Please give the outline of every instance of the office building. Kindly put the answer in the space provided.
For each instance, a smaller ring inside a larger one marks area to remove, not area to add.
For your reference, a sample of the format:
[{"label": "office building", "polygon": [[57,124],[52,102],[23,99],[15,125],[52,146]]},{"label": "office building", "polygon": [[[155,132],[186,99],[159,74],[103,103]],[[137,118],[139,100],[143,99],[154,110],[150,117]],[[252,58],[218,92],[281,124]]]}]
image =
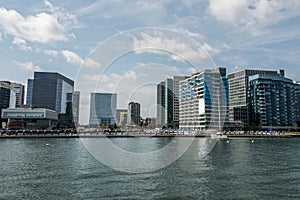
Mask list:
[{"label": "office building", "polygon": [[2,118],[2,110],[8,108],[9,108],[10,102],[10,96],[11,92],[9,88],[8,83],[0,82],[0,126],[1,128],[6,126],[7,125],[3,124],[7,122],[7,120]]},{"label": "office building", "polygon": [[213,129],[218,130],[223,129],[224,121],[228,121],[229,107],[229,96],[228,81],[226,75],[226,68],[218,68],[214,69],[208,69],[203,72],[196,73],[184,80],[180,82],[179,99],[179,126],[180,130],[202,130]]},{"label": "office building", "polygon": [[117,94],[111,93],[91,93],[90,106],[90,115],[89,122],[90,126],[96,126],[94,127],[101,126],[106,126],[115,125],[116,123],[116,114],[117,98]]},{"label": "office building", "polygon": [[10,108],[6,109],[2,110],[3,119],[7,120],[8,122],[7,127],[11,130],[17,130],[21,129],[26,130],[32,130],[36,129],[41,130],[41,129],[48,130],[52,130],[52,129],[57,127],[58,121],[58,115],[59,114],[54,111],[42,108]]},{"label": "office building", "polygon": [[32,79],[28,79],[27,81],[27,85],[26,100],[26,105],[27,105],[31,106],[32,104],[32,98],[33,88],[33,84],[34,80]]},{"label": "office building", "polygon": [[[33,107],[45,108],[48,109],[53,110],[59,113],[65,113],[67,104],[66,106],[67,93],[73,93],[74,81],[58,73],[46,72],[34,72],[34,77],[32,87],[32,93],[31,97],[27,97],[27,99],[31,99],[31,103]],[[30,88],[28,86],[27,95],[30,95]]]},{"label": "office building", "polygon": [[230,112],[229,117],[231,121],[241,121],[244,125],[247,128],[249,124],[249,117],[248,110],[249,110],[248,106],[249,104],[247,96],[248,96],[248,85],[249,77],[255,75],[260,74],[265,75],[276,76],[283,75],[284,77],[284,72],[283,70],[277,71],[255,70],[249,69],[239,71],[228,74],[229,90],[229,95],[230,93],[229,100],[229,108]]},{"label": "office building", "polygon": [[295,124],[300,121],[300,85],[295,83],[290,79],[284,77],[284,75],[279,76],[261,75],[249,76],[249,89],[248,93],[249,105],[249,118],[250,126],[254,129],[269,129],[267,130],[294,129]]},{"label": "office building", "polygon": [[130,102],[128,105],[127,121],[127,125],[139,125],[140,120],[141,118],[140,114],[140,110],[141,108],[139,103],[135,102]]},{"label": "office building", "polygon": [[116,115],[117,125],[120,126],[124,126],[127,122],[127,109],[117,109],[116,111]]},{"label": "office building", "polygon": [[80,92],[78,91],[74,91],[73,94],[72,98],[73,114],[74,122],[77,127],[79,124],[79,118],[80,102]]},{"label": "office building", "polygon": [[160,126],[165,126],[171,128],[179,128],[179,85],[180,81],[181,81],[187,78],[188,77],[180,76],[173,76],[172,79],[170,78],[162,82],[157,85],[157,125]]}]

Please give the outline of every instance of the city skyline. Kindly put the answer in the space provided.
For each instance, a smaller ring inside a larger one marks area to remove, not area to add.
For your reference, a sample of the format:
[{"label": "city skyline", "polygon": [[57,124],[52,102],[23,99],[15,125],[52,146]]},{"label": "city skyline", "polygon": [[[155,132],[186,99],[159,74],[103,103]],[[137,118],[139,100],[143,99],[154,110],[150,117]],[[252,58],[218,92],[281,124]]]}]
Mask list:
[{"label": "city skyline", "polygon": [[[2,1],[0,9],[0,34],[2,70],[0,79],[21,83],[27,86],[27,79],[32,77],[34,71],[57,71],[76,82],[78,78],[82,78],[79,82],[88,81],[88,85],[75,86],[75,90],[91,92],[118,92],[118,108],[126,108],[129,101],[139,101],[143,106],[141,112],[143,116],[155,116],[156,104],[156,98],[151,94],[155,94],[156,84],[173,75],[188,75],[192,72],[200,71],[218,66],[227,66],[227,74],[244,68],[274,70],[281,68],[286,69],[286,76],[295,80],[300,81],[300,68],[298,67],[299,37],[300,30],[298,26],[300,6],[300,1],[281,1],[276,3],[272,1],[228,1],[225,6],[222,0],[184,1],[179,1],[172,3],[165,1],[157,2],[141,1],[84,1],[62,2],[57,0],[49,1],[37,1],[17,2]],[[113,37],[120,37],[134,29],[139,29],[139,35],[133,35],[132,40],[127,41],[129,45],[122,46],[122,43],[111,43],[115,51],[119,48],[130,46],[135,50],[112,63],[109,69],[104,74],[92,72],[94,68],[101,68],[103,57],[96,59],[90,56],[97,45]],[[90,96],[83,92],[81,102],[81,123],[87,124],[89,108]],[[142,46],[167,47],[169,52],[176,52],[177,57],[172,54],[148,49],[140,50]],[[190,38],[191,43],[175,40],[178,36]],[[92,73],[87,73],[80,77],[81,68],[88,68]],[[156,31],[150,32],[143,29],[149,27],[157,27]],[[191,62],[192,66],[178,58],[181,56]],[[192,48],[196,42],[199,48]],[[124,19],[128,22],[123,24]]]}]

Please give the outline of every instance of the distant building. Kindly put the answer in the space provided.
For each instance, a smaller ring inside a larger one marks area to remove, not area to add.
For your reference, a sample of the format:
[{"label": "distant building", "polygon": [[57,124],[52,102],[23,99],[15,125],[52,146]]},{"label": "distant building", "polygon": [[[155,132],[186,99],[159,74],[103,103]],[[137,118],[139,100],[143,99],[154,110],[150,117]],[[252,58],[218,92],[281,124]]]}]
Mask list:
[{"label": "distant building", "polygon": [[179,109],[179,128],[182,130],[195,130],[218,129],[222,129],[225,121],[228,121],[229,107],[229,96],[228,81],[226,75],[226,68],[217,68],[215,69],[208,69],[203,72],[196,73],[184,80],[180,82]]},{"label": "distant building", "polygon": [[127,122],[127,111],[128,113],[127,109],[117,109],[116,111],[116,115],[117,125],[122,126],[124,126]]},{"label": "distant building", "polygon": [[180,76],[173,76],[172,79],[170,78],[162,82],[157,85],[157,120],[156,122],[158,126],[165,126],[173,128],[179,128],[179,85],[180,81],[181,81],[187,78],[188,77]]},{"label": "distant building", "polygon": [[79,124],[79,116],[80,112],[79,114],[80,106],[80,92],[78,91],[74,91],[73,96],[73,112],[74,122],[77,127]]},{"label": "distant building", "polygon": [[[73,93],[74,81],[58,73],[46,72],[34,72],[34,78],[32,86],[32,93],[30,98],[31,89],[29,85],[27,92],[29,103],[31,98],[31,103],[33,107],[46,108],[55,111],[59,113],[65,113],[66,109],[66,105],[67,93]],[[32,81],[27,81],[30,82]]]},{"label": "distant building", "polygon": [[245,125],[243,126],[248,127],[249,123],[249,117],[248,110],[249,110],[248,106],[249,104],[247,96],[248,96],[248,85],[249,77],[254,75],[261,74],[273,76],[280,76],[280,75],[284,76],[284,72],[283,70],[277,71],[255,70],[249,69],[245,69],[240,71],[239,71],[228,74],[229,90],[229,95],[230,93],[229,100],[230,103],[229,108],[230,112],[229,117],[231,121],[240,121]]},{"label": "distant building", "polygon": [[115,125],[116,123],[116,114],[117,98],[117,94],[111,93],[91,93],[90,106],[90,115],[89,122],[90,126],[104,126]]},{"label": "distant building", "polygon": [[34,80],[32,79],[28,79],[27,84],[26,100],[26,105],[27,105],[31,106],[32,104],[32,98],[33,88],[33,84]]},{"label": "distant building", "polygon": [[58,115],[59,114],[54,111],[42,108],[34,108],[36,109],[28,108],[10,108],[6,109],[2,109],[2,115],[4,119],[8,120],[8,124],[7,128],[14,130],[20,130],[18,129],[25,130],[30,130],[39,129],[50,130],[57,127],[58,119]]},{"label": "distant building", "polygon": [[128,105],[127,121],[127,125],[139,125],[140,119],[141,119],[140,112],[140,104],[136,102],[130,102]]},{"label": "distant building", "polygon": [[286,78],[282,76],[276,76],[264,75],[260,74],[260,75],[249,76],[249,90],[248,94],[249,104],[249,116],[250,126],[256,129],[293,129],[295,125],[300,121],[300,85],[295,83],[290,79]]},{"label": "distant building", "polygon": [[2,118],[2,115],[1,114],[3,109],[9,108],[10,102],[10,96],[11,90],[10,92],[9,86],[8,88],[6,84],[6,87],[3,83],[1,84],[0,85],[0,126],[2,127],[6,125],[2,124],[8,121],[7,120]]},{"label": "distant building", "polygon": [[6,122],[8,120],[5,120],[1,119],[1,109],[10,108],[17,108],[22,107],[22,106],[24,103],[24,85],[18,83],[7,81],[0,81],[0,116],[1,122],[0,127],[2,124],[2,122]]}]

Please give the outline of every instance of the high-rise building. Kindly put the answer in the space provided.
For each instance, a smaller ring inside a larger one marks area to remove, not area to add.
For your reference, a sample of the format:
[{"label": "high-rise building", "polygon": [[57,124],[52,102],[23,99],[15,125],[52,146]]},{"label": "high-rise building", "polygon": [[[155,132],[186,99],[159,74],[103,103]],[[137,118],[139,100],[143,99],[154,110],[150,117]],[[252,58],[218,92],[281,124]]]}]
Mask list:
[{"label": "high-rise building", "polygon": [[127,122],[127,109],[117,109],[116,111],[116,115],[117,125],[122,126],[124,126]]},{"label": "high-rise building", "polygon": [[249,104],[247,96],[248,94],[248,85],[249,77],[254,75],[261,74],[269,75],[274,76],[279,76],[280,74],[284,76],[284,72],[283,70],[277,71],[255,70],[249,69],[239,71],[228,74],[229,90],[229,95],[230,93],[229,100],[229,108],[230,112],[229,117],[231,121],[241,121],[244,125],[246,128],[249,124],[249,117],[248,110],[249,110],[248,106]]},{"label": "high-rise building", "polygon": [[9,89],[10,93],[10,100],[9,107],[12,108],[21,108],[24,103],[24,85],[21,85],[23,84],[7,81],[0,81],[0,84],[1,86],[6,88]]},{"label": "high-rise building", "polygon": [[136,102],[130,102],[128,105],[127,122],[128,125],[138,125],[140,121],[141,118],[140,113],[140,104]]},{"label": "high-rise building", "polygon": [[117,98],[117,94],[111,93],[91,93],[90,106],[90,115],[89,122],[90,126],[104,126],[115,125],[116,123],[116,114]]},{"label": "high-rise building", "polygon": [[179,85],[180,81],[181,81],[187,78],[188,77],[180,76],[173,76],[172,79],[170,78],[162,82],[157,85],[157,125],[160,126],[165,126],[173,128],[178,128],[179,126]]},{"label": "high-rise building", "polygon": [[[34,72],[34,78],[33,82],[31,102],[33,107],[46,108],[55,111],[59,113],[65,113],[67,104],[66,105],[67,93],[73,93],[74,81],[58,73],[46,72]],[[29,94],[26,95],[30,95],[30,91]]]},{"label": "high-rise building", "polygon": [[9,88],[8,83],[5,84],[4,82],[0,82],[0,126],[2,129],[2,123],[7,121],[8,120],[3,120],[2,117],[2,110],[8,108],[9,108],[10,102],[10,96],[11,92]]},{"label": "high-rise building", "polygon": [[31,106],[32,104],[32,98],[33,88],[33,84],[34,80],[32,79],[28,79],[27,83],[27,87],[26,100],[26,105],[27,105]]},{"label": "high-rise building", "polygon": [[278,76],[260,75],[249,76],[249,89],[248,93],[249,105],[249,117],[250,127],[257,129],[284,129],[293,128],[296,123],[300,121],[300,85],[295,83],[290,79],[286,78],[282,76]]},{"label": "high-rise building", "polygon": [[24,106],[24,99],[25,87],[24,85],[19,83],[11,82],[10,85],[11,90],[15,93],[15,107],[18,108],[22,107],[23,104]]},{"label": "high-rise building", "polygon": [[179,103],[179,128],[182,130],[190,130],[223,129],[224,121],[228,121],[229,107],[229,97],[228,80],[226,76],[226,68],[218,68],[214,69],[208,69],[203,72],[196,73],[184,80],[180,82]]},{"label": "high-rise building", "polygon": [[73,116],[75,125],[78,126],[79,124],[79,117],[80,101],[80,92],[78,91],[74,91],[72,96],[72,100]]}]

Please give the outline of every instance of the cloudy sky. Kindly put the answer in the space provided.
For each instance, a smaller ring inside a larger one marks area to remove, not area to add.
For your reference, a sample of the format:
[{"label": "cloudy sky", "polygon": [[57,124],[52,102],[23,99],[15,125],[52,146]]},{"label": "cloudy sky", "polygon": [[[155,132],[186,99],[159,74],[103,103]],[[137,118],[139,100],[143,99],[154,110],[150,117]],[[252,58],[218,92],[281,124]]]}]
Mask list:
[{"label": "cloudy sky", "polygon": [[20,82],[26,85],[28,78],[33,78],[33,71],[56,71],[76,81],[76,89],[81,91],[81,122],[85,124],[88,120],[90,92],[118,92],[118,108],[126,108],[128,101],[137,101],[141,103],[143,116],[155,116],[156,84],[173,75],[186,75],[208,68],[219,66],[226,66],[228,73],[245,68],[274,69],[284,68],[288,77],[300,80],[299,56],[300,52],[300,0],[184,0],[146,1],[122,0],[100,1],[91,0],[81,1],[77,0],[69,1],[50,0],[46,1],[29,0],[25,1],[8,1],[0,0],[0,41],[1,71],[0,79]]}]

